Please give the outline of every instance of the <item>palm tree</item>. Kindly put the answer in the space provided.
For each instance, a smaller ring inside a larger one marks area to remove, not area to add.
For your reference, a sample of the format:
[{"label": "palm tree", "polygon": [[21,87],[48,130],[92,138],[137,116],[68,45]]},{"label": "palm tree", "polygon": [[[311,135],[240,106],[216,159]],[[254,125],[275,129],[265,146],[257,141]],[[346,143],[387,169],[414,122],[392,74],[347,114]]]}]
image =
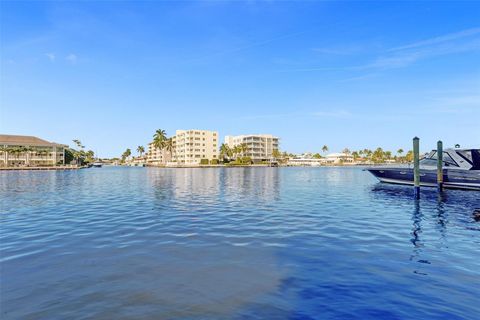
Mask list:
[{"label": "palm tree", "polygon": [[245,156],[245,154],[248,150],[249,148],[247,144],[246,143],[242,143],[241,145],[240,143],[239,149],[242,154],[242,156]]},{"label": "palm tree", "polygon": [[131,154],[131,149],[127,148],[125,152],[122,155],[122,162],[125,162],[125,159],[129,157]]},{"label": "palm tree", "polygon": [[412,162],[413,160],[413,152],[414,151],[410,150],[406,153],[405,160],[408,162]]},{"label": "palm tree", "polygon": [[169,152],[172,152],[173,148],[173,140],[172,138],[168,138],[165,142],[164,145],[164,149]]},{"label": "palm tree", "polygon": [[5,167],[8,166],[8,153],[10,149],[9,147],[4,146],[0,146],[0,152],[2,152],[3,153],[2,158],[3,156],[5,160],[4,165]]},{"label": "palm tree", "polygon": [[19,155],[21,152],[21,151],[20,147],[13,147],[12,149],[12,153],[15,155],[15,159],[18,160],[19,156]]},{"label": "palm tree", "polygon": [[91,150],[90,150],[86,152],[85,155],[87,159],[87,162],[92,162],[94,158],[95,155],[93,151]]},{"label": "palm tree", "polygon": [[349,149],[347,148],[345,148],[345,150],[344,148],[342,152],[345,154],[349,155],[351,153]]},{"label": "palm tree", "polygon": [[280,158],[281,156],[281,154],[278,149],[273,149],[272,153],[272,157],[276,159]]},{"label": "palm tree", "polygon": [[73,140],[72,140],[75,144],[76,146],[80,148],[82,145],[80,141],[81,140],[75,139]]},{"label": "palm tree", "polygon": [[83,146],[80,140],[76,139],[72,140],[78,148],[82,149],[74,152],[77,163],[77,166],[80,161],[80,158],[85,155],[84,154],[83,149],[86,147],[84,146]]},{"label": "palm tree", "polygon": [[373,158],[374,162],[382,162],[384,158],[384,152],[382,148],[378,147],[373,153]]},{"label": "palm tree", "polygon": [[145,151],[144,147],[142,146],[138,146],[137,149],[137,151],[140,155],[141,158],[142,156]]},{"label": "palm tree", "polygon": [[158,149],[162,149],[165,147],[166,141],[167,139],[165,130],[159,129],[158,129],[153,136],[153,146]]},{"label": "palm tree", "polygon": [[235,145],[232,149],[232,153],[234,158],[237,159],[238,157],[239,152],[240,154],[240,149],[239,145]]},{"label": "palm tree", "polygon": [[364,156],[366,157],[364,158],[370,159],[372,155],[372,151],[368,149],[365,148],[363,151]]},{"label": "palm tree", "polygon": [[360,157],[359,152],[355,151],[353,153],[352,151],[352,155],[355,162],[359,157]]},{"label": "palm tree", "polygon": [[402,155],[404,151],[402,148],[399,148],[397,151],[398,157],[400,160],[401,162],[402,160]]},{"label": "palm tree", "polygon": [[322,152],[324,153],[328,152],[329,149],[327,145],[324,145],[322,148]]},{"label": "palm tree", "polygon": [[226,144],[224,142],[220,147],[220,157],[222,157],[224,161],[227,160],[229,160],[233,155],[232,149]]}]

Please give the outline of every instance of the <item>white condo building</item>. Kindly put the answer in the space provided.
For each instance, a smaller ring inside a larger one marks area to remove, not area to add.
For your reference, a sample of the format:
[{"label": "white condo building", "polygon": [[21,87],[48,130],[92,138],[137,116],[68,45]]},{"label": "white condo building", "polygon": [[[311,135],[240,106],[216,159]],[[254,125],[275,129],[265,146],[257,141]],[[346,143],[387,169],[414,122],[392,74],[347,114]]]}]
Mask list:
[{"label": "white condo building", "polygon": [[167,149],[162,149],[156,148],[153,146],[153,142],[152,142],[148,144],[148,151],[146,155],[146,163],[150,165],[164,165],[168,162],[172,160],[172,152],[165,150]]},{"label": "white condo building", "polygon": [[218,142],[218,132],[214,131],[191,129],[193,130],[176,130],[176,134],[173,138],[174,160],[179,164],[184,164],[188,165],[193,164],[200,164],[201,160],[205,159],[210,162],[213,160],[218,160],[219,149]]},{"label": "white condo building", "polygon": [[232,148],[238,145],[245,144],[248,146],[247,152],[241,155],[250,157],[254,162],[267,161],[272,160],[273,156],[273,150],[279,150],[279,138],[275,136],[268,134],[253,134],[249,135],[229,136],[225,136],[225,144]]},{"label": "white condo building", "polygon": [[200,164],[202,160],[207,161],[210,163],[214,160],[218,160],[218,132],[205,130],[192,129],[190,130],[176,130],[176,134],[172,138],[172,150],[160,149],[154,147],[153,142],[149,144],[149,149],[147,155],[147,164],[156,165],[165,165],[172,162],[181,165],[196,165]]}]

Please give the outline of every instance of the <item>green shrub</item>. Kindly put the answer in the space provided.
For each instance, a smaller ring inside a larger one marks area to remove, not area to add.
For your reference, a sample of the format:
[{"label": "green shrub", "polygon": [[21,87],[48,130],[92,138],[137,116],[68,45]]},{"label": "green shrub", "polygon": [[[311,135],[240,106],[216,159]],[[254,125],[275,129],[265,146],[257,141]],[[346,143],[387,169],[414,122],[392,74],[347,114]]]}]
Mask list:
[{"label": "green shrub", "polygon": [[210,162],[210,164],[215,165],[219,164],[219,160],[217,159],[212,159]]},{"label": "green shrub", "polygon": [[209,164],[209,160],[207,159],[201,159],[200,162],[201,165],[208,165]]},{"label": "green shrub", "polygon": [[251,157],[247,157],[249,156],[245,157],[242,157],[240,160],[241,163],[244,164],[251,164],[252,162],[252,161]]}]

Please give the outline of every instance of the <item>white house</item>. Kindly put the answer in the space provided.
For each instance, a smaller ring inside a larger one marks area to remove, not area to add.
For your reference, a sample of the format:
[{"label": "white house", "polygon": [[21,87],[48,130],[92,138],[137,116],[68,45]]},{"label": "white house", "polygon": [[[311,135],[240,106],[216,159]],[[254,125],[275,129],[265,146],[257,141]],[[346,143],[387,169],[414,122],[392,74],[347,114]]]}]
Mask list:
[{"label": "white house", "polygon": [[333,153],[326,155],[323,159],[325,163],[332,164],[352,163],[354,162],[354,159],[352,155],[351,154],[341,153]]}]

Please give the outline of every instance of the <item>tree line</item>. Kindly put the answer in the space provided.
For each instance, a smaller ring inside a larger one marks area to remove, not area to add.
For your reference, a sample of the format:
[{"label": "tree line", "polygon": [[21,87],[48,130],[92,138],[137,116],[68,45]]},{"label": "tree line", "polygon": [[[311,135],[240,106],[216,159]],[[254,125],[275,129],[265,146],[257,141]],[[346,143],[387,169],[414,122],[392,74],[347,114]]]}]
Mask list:
[{"label": "tree line", "polygon": [[[366,148],[355,151],[351,151],[350,149],[346,148],[342,150],[342,153],[353,156],[354,161],[362,160],[363,161],[369,161],[377,163],[384,162],[387,160],[394,160],[400,162],[409,162],[413,161],[413,151],[409,150],[406,154],[402,148],[398,149],[394,155],[393,152],[384,149],[379,147],[373,150]],[[323,154],[317,153],[314,154],[313,157],[318,159],[324,157],[329,150],[328,146],[324,145],[321,150]]]},{"label": "tree line", "polygon": [[[409,150],[406,154],[402,148],[398,149],[395,154],[391,151],[379,147],[374,150],[368,148],[352,151],[348,148],[343,149],[342,152],[353,157],[354,161],[367,161],[377,163],[385,162],[387,160],[394,160],[400,162],[409,162],[413,161],[413,151]],[[232,147],[224,143],[220,147],[220,159],[225,163],[230,163],[247,164],[252,162],[252,159],[246,154],[248,150],[248,146],[245,142]],[[172,137],[168,137],[166,131],[162,129],[158,129],[153,136],[153,147],[160,150],[164,150],[171,153],[173,149],[173,141]],[[294,158],[295,154],[289,153],[285,151],[281,152],[277,149],[272,150],[272,157],[278,160],[285,161],[289,158]],[[313,158],[319,159],[325,157],[330,148],[324,144],[320,152],[313,154]],[[131,149],[127,148],[121,155],[122,162],[132,155]],[[139,145],[136,150],[140,158],[145,152],[145,148]]]}]

